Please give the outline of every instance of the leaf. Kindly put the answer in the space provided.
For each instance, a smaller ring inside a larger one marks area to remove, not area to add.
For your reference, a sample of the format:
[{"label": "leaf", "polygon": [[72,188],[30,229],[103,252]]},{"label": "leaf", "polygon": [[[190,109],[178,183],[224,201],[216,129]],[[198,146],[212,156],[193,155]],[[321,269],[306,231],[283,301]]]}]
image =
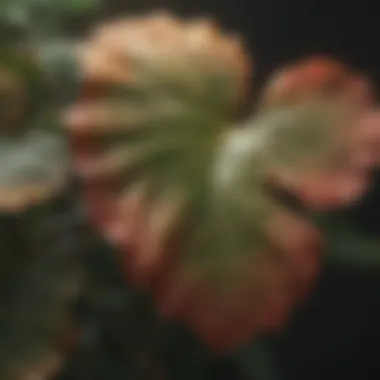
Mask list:
[{"label": "leaf", "polygon": [[[120,249],[127,278],[150,290],[162,315],[173,318],[179,316],[213,349],[227,349],[248,339],[270,319],[273,324],[281,324],[294,298],[284,294],[295,286],[277,286],[286,271],[282,261],[283,248],[273,248],[267,231],[277,216],[292,212],[265,190],[268,177],[281,170],[295,177],[324,166],[334,155],[336,129],[334,124],[340,116],[335,105],[317,103],[259,111],[240,125],[236,117],[243,104],[249,66],[249,59],[239,39],[218,29],[208,20],[184,22],[170,15],[160,13],[141,18],[122,20],[97,28],[81,51],[80,66],[83,76],[83,95],[68,113],[67,126],[73,142],[74,165],[85,186],[84,191],[94,225],[115,246]],[[308,229],[305,240],[309,240],[308,246],[315,246],[316,235]],[[292,233],[302,230],[306,223],[292,223],[289,217]]]},{"label": "leaf", "polygon": [[[46,0],[16,0],[12,1],[6,0],[1,2],[0,7],[0,17],[1,23],[11,25],[24,33],[27,38],[34,39],[36,43],[46,40],[48,35],[50,39],[54,35],[62,35],[66,34],[62,27],[67,19],[71,17],[85,14],[98,9],[103,0],[58,0],[54,1]],[[9,33],[10,30],[0,30],[0,34]],[[2,29],[4,25],[0,25]]]},{"label": "leaf", "polygon": [[17,14],[28,14],[28,15],[37,10],[44,10],[47,12],[54,10],[58,13],[75,12],[85,12],[96,8],[100,4],[101,0],[57,0],[53,2],[50,0],[1,0],[0,9],[2,12],[1,16],[6,18],[17,19]]},{"label": "leaf", "polygon": [[38,45],[35,50],[40,63],[49,79],[49,93],[55,97],[55,103],[61,106],[71,100],[77,93],[80,75],[78,71],[75,52],[75,43],[71,40],[53,39]]},{"label": "leaf", "polygon": [[0,138],[0,159],[2,163],[0,170],[0,210],[4,212],[22,211],[33,205],[50,198],[59,192],[63,185],[68,171],[68,164],[65,147],[62,140],[57,135],[36,131],[30,131],[20,136],[8,138]]}]

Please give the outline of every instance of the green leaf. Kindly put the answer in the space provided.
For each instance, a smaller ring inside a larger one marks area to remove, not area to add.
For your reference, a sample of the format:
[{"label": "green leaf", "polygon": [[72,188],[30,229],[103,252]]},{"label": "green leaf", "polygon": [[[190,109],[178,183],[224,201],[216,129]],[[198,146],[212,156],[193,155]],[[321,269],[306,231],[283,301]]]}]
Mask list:
[{"label": "green leaf", "polygon": [[53,1],[49,0],[3,0],[0,5],[0,9],[2,12],[2,17],[10,17],[16,19],[18,14],[19,15],[31,12],[36,9],[41,10],[55,10],[55,12],[83,12],[91,10],[96,8],[101,2],[101,0],[57,0]]},{"label": "green leaf", "polygon": [[[61,25],[71,17],[76,17],[95,10],[100,6],[102,0],[57,0],[53,1],[49,0],[15,0],[11,1],[7,0],[0,3],[0,20],[2,24],[9,24],[23,31],[27,37],[32,38],[38,41],[45,40],[47,36],[51,37],[53,35],[66,34]],[[10,31],[5,29],[1,26],[0,34],[6,34]]]}]

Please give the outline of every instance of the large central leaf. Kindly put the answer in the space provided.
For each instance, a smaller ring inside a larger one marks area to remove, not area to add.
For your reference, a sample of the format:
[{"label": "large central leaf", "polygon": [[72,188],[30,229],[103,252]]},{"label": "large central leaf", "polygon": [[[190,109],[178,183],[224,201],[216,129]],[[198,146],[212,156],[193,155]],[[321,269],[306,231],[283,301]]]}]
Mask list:
[{"label": "large central leaf", "polygon": [[297,298],[315,277],[317,234],[303,219],[295,215],[266,190],[268,180],[280,173],[294,179],[324,170],[335,160],[346,125],[341,108],[314,101],[293,107],[264,109],[240,124],[235,115],[243,104],[249,61],[237,39],[229,35],[223,35],[210,22],[183,22],[165,15],[156,15],[151,17],[117,21],[97,29],[80,51],[80,63],[84,80],[82,96],[67,117],[72,140],[75,167],[82,178],[86,197],[93,220],[99,229],[122,253],[128,276],[154,293],[161,313],[183,319],[194,327],[205,340],[214,345],[238,344],[259,328],[270,329],[282,323]]}]

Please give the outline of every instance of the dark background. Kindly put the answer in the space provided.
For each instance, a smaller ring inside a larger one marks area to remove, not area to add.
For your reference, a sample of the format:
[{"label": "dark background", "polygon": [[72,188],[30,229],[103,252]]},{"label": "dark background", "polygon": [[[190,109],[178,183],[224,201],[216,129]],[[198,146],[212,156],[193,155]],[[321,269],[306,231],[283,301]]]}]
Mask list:
[{"label": "dark background", "polygon": [[[278,66],[304,56],[316,53],[327,53],[358,67],[374,80],[378,90],[380,79],[380,13],[377,9],[378,1],[361,0],[350,3],[342,1],[274,0],[171,0],[164,1],[145,0],[108,0],[105,15],[121,11],[145,11],[149,9],[165,8],[187,15],[213,15],[223,26],[239,31],[245,38],[256,59],[256,75],[252,87],[258,91],[268,75]],[[313,297],[295,319],[293,324],[282,338],[274,343],[277,365],[286,380],[324,380],[355,379],[362,380],[380,378],[380,327],[380,309],[379,305],[380,279],[377,275],[329,266],[326,270]],[[349,215],[365,229],[379,235],[380,193],[380,175],[374,175],[376,182],[371,194]],[[221,378],[227,378],[225,372]]]}]

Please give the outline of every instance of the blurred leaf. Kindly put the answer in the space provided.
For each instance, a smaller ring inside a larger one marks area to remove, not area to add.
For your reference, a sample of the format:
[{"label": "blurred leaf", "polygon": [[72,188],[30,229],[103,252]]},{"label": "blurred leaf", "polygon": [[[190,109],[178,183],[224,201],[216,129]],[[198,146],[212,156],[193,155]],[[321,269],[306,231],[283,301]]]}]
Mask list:
[{"label": "blurred leaf", "polygon": [[21,15],[27,14],[35,10],[53,10],[56,12],[85,12],[94,9],[101,4],[101,0],[31,0],[2,0],[0,4],[0,10],[3,17],[15,17],[15,19]]},{"label": "blurred leaf", "polygon": [[50,79],[50,89],[59,105],[66,102],[71,101],[76,94],[80,81],[79,74],[77,69],[75,53],[74,49],[75,43],[69,40],[51,40],[39,45],[37,52],[40,61]]},{"label": "blurred leaf", "polygon": [[44,41],[48,38],[49,40],[53,36],[64,35],[63,26],[67,20],[73,17],[81,16],[86,13],[97,10],[103,0],[12,0],[5,0],[0,3],[0,16],[1,24],[7,23],[17,27],[23,29],[29,37],[37,41]]}]

